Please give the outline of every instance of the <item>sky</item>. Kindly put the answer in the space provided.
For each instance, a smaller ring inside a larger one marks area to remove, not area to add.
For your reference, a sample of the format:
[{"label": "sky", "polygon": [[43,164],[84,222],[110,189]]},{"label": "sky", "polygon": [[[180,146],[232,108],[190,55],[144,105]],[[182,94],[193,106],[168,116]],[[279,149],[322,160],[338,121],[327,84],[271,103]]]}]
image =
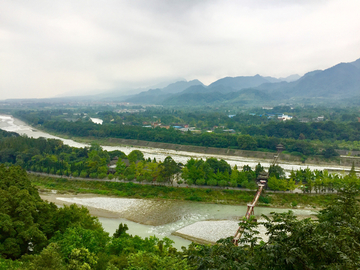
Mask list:
[{"label": "sky", "polygon": [[360,0],[168,0],[30,0],[0,0],[0,100],[12,98],[42,98],[68,95],[91,94],[114,90],[119,92],[138,87],[148,87],[163,82],[171,82],[182,78],[188,80],[198,79],[207,85],[225,76],[252,76],[258,74],[263,76],[284,77],[294,74],[302,75],[309,71],[328,68],[341,62],[352,62],[360,57]]}]

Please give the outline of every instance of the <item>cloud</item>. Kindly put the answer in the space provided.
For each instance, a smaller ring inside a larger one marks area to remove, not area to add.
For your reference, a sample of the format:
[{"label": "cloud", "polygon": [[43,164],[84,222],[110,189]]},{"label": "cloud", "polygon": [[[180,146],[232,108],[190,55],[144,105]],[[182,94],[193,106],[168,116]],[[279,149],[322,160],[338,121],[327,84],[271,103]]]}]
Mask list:
[{"label": "cloud", "polygon": [[144,86],[173,78],[201,79],[206,84],[225,76],[260,75],[281,77],[296,73],[302,74],[310,70],[327,68],[339,62],[353,61],[359,58],[360,44],[360,20],[358,13],[360,2],[356,0],[302,1],[268,0],[220,1],[174,1],[156,0],[100,1],[90,0],[74,1],[64,0],[43,1],[37,0],[31,1],[3,0],[0,4],[0,99],[27,97],[51,97],[65,92],[82,93],[129,87]]}]

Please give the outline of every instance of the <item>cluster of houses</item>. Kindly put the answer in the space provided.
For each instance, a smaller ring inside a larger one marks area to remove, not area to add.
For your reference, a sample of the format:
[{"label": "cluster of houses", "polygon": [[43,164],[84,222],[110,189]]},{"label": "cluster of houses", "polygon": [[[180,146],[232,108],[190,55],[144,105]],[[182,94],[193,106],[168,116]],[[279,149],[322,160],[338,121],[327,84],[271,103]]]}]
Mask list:
[{"label": "cluster of houses", "polygon": [[114,112],[119,113],[135,113],[144,112],[147,110],[145,109],[116,109],[118,110],[114,110]]},{"label": "cluster of houses", "polygon": [[314,122],[321,122],[325,120],[324,116],[319,116],[311,119],[307,118],[299,118],[298,120],[303,123]]},{"label": "cluster of houses", "polygon": [[143,127],[150,128],[154,128],[158,127],[168,129],[171,127],[175,129],[179,130],[183,132],[187,132],[189,131],[197,133],[197,132],[199,133],[202,131],[200,130],[196,130],[196,128],[194,127],[189,127],[189,125],[188,124],[182,125],[177,124],[173,125],[164,125],[160,122],[150,122],[152,123],[147,122],[143,122]]},{"label": "cluster of houses", "polygon": [[[188,124],[182,125],[178,124],[170,125],[164,125],[160,122],[150,122],[152,123],[147,122],[143,122],[143,127],[150,128],[154,128],[158,127],[168,129],[171,127],[182,132],[189,132],[189,131],[193,133],[200,133],[203,131],[199,130],[198,130],[194,127],[189,127],[189,125]],[[216,129],[224,129],[221,131],[225,132],[230,133],[235,133],[237,132],[233,129],[225,129],[225,126],[214,126],[211,130],[207,130],[207,132],[212,132]]]},{"label": "cluster of houses", "polygon": [[[292,116],[291,116],[283,114],[279,114],[275,113],[271,114],[265,113],[266,114],[257,115],[261,117],[264,116],[262,115],[267,116],[268,119],[277,119],[283,121],[290,120],[294,117]],[[257,114],[253,113],[248,114],[254,116]]]}]

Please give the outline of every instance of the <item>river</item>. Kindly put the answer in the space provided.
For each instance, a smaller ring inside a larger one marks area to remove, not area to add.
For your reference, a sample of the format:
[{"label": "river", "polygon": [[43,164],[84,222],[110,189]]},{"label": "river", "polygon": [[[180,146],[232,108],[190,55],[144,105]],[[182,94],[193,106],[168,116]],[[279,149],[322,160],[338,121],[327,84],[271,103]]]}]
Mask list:
[{"label": "river", "polygon": [[[167,237],[171,239],[175,242],[175,247],[179,249],[183,246],[188,246],[191,242],[174,234],[181,232],[183,237],[191,236],[209,242],[214,242],[221,238],[225,238],[234,235],[238,227],[238,221],[246,212],[247,206],[226,205],[216,204],[208,204],[196,202],[146,199],[140,199],[118,198],[85,194],[73,195],[49,194],[42,194],[41,197],[45,200],[52,201],[58,205],[74,203],[88,207],[91,214],[98,216],[105,230],[111,234],[114,233],[120,223],[126,223],[129,228],[128,233],[143,237],[156,236],[160,238]],[[255,207],[255,216],[267,215],[272,212],[282,212],[290,210],[288,209]],[[310,216],[314,211],[301,209],[292,209],[297,216]],[[266,238],[265,233],[266,229],[260,226],[259,230],[262,237]]]},{"label": "river", "polygon": [[[164,160],[167,156],[171,156],[176,162],[186,163],[189,158],[201,158],[205,159],[209,157],[213,157],[227,161],[232,166],[236,165],[240,168],[247,164],[253,168],[260,162],[266,169],[270,166],[269,162],[264,160],[237,156],[228,156],[196,153],[157,148],[125,146],[123,145],[113,146],[101,145],[103,149],[108,151],[119,150],[127,154],[134,150],[139,150],[143,152],[145,158],[156,158],[157,161]],[[61,140],[67,145],[75,147],[84,147],[89,145],[87,144],[76,142],[70,139],[66,139],[49,134],[40,130],[38,130],[15,118],[10,115],[0,115],[0,129],[16,132],[23,135],[24,134],[29,137],[38,138],[40,137],[57,139]],[[343,166],[319,165],[302,165],[282,162],[280,156],[279,165],[284,169],[287,174],[293,169],[295,170],[309,168],[312,170],[323,170],[328,169],[340,172],[351,168]]]},{"label": "river", "polygon": [[[74,196],[69,196],[65,197],[60,195],[56,198],[57,204],[70,203],[75,203],[89,207],[100,209],[100,211],[112,211],[119,214],[118,216],[110,218],[98,215],[106,231],[112,234],[118,227],[118,223],[127,223],[129,227],[129,233],[138,235],[142,237],[147,237],[153,235],[160,237],[166,236],[175,241],[175,247],[179,248],[191,242],[172,234],[195,224],[191,229],[194,236],[198,236],[209,227],[213,226],[217,221],[226,222],[232,226],[227,227],[223,224],[207,234],[216,234],[216,237],[227,237],[235,234],[238,219],[246,213],[246,206],[235,206],[186,202],[139,200],[130,208],[126,208],[126,211],[122,208],[123,202],[130,199],[118,198],[97,197],[93,196],[91,199],[81,198]],[[247,164],[253,167],[259,162],[264,166],[269,166],[269,164],[260,160],[235,156],[207,155],[196,153],[154,148],[148,148],[125,146],[120,145],[118,146],[101,146],[106,150],[110,151],[115,150],[119,150],[127,154],[136,149],[142,151],[145,157],[153,159],[162,160],[167,156],[171,156],[175,161],[185,163],[190,157],[199,158],[215,157],[224,159],[232,166],[236,165],[240,167]],[[84,147],[89,145],[58,137],[36,129],[17,119],[9,115],[0,115],[0,129],[15,132],[30,137],[37,138],[42,137],[62,140],[66,144],[75,147]],[[288,210],[286,209],[277,209],[257,207],[255,210],[255,215],[268,214],[273,211],[280,212]],[[305,166],[281,163],[281,166],[288,172],[292,169],[297,169],[302,168]],[[310,210],[295,210],[295,214],[308,216],[312,213]],[[308,167],[313,170],[315,169],[322,170],[327,167],[310,165]],[[208,220],[213,223],[203,223]],[[206,236],[200,236],[203,238],[206,240]],[[341,171],[342,168],[335,168]],[[213,239],[207,240],[214,241]]]}]

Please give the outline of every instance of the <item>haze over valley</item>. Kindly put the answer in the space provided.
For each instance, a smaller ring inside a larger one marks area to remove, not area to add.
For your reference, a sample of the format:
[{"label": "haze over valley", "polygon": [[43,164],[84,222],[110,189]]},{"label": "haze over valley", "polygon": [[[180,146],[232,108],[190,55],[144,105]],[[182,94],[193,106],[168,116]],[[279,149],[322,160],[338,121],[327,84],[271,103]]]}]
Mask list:
[{"label": "haze over valley", "polygon": [[360,0],[238,0],[155,0],[107,1],[85,0],[1,0],[0,5],[0,269],[21,270],[54,269],[58,270],[85,269],[107,270],[154,269],[193,270],[200,269],[360,269],[360,49]]}]

